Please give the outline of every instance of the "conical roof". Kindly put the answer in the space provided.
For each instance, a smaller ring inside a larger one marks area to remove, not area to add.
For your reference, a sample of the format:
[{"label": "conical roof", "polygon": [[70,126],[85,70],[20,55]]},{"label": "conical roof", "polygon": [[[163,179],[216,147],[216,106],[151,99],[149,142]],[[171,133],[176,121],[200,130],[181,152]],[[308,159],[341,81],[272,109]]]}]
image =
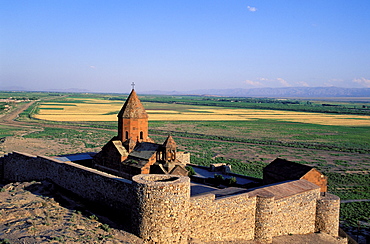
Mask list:
[{"label": "conical roof", "polygon": [[163,144],[164,147],[168,148],[175,147],[176,149],[176,144],[172,136],[170,135],[169,135]]},{"label": "conical roof", "polygon": [[146,119],[149,117],[148,116],[136,93],[134,89],[131,92],[122,108],[118,114],[117,117],[128,118],[142,119]]}]

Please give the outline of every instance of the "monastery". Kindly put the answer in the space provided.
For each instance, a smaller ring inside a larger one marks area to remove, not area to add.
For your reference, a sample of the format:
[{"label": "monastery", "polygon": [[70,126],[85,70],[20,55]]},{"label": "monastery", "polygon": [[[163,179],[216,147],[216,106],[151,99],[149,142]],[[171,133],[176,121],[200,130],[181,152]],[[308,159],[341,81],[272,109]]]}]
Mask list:
[{"label": "monastery", "polygon": [[129,179],[133,176],[139,174],[150,174],[150,173],[165,174],[187,175],[188,171],[184,167],[190,160],[190,154],[182,152],[177,152],[177,147],[175,142],[170,134],[163,144],[155,143],[148,135],[148,116],[145,109],[141,103],[134,89],[133,88],[122,108],[118,114],[118,135],[112,138],[93,159],[93,163],[94,167],[100,170],[115,174]]},{"label": "monastery", "polygon": [[[190,154],[183,152],[177,152],[176,143],[170,134],[163,144],[155,143],[148,135],[148,115],[144,107],[140,101],[134,89],[132,90],[117,116],[118,118],[118,135],[112,138],[93,159],[93,167],[97,169],[129,179],[138,174],[166,174],[187,176],[188,172],[184,167],[190,164]],[[327,192],[327,177],[322,174],[317,170],[309,166],[303,165],[278,158],[263,170],[263,185],[292,180],[304,179],[319,186],[322,193]],[[220,174],[224,165],[211,165],[212,171],[218,171],[216,173]],[[195,175],[192,180],[197,180]],[[197,169],[196,165],[192,166]]]},{"label": "monastery", "polygon": [[[191,239],[196,239],[202,242],[215,241],[237,241],[242,242],[253,240],[263,243],[271,243],[274,237],[287,235],[304,234],[319,232],[338,237],[340,200],[337,196],[327,193],[327,178],[314,168],[278,158],[263,169],[263,180],[231,173],[227,165],[198,166],[190,164],[190,153],[177,152],[177,146],[171,135],[162,143],[155,143],[148,135],[148,116],[136,93],[133,88],[118,115],[118,134],[106,143],[99,153],[56,157],[38,156],[20,152],[14,152],[0,158],[0,180],[8,182],[41,180],[47,180],[97,206],[114,212],[116,216],[131,227],[129,231],[142,238],[146,243],[187,243]],[[212,177],[215,173],[235,177],[239,183],[232,187],[218,187],[208,184],[207,177]],[[193,166],[197,174],[189,177],[185,165]]]}]

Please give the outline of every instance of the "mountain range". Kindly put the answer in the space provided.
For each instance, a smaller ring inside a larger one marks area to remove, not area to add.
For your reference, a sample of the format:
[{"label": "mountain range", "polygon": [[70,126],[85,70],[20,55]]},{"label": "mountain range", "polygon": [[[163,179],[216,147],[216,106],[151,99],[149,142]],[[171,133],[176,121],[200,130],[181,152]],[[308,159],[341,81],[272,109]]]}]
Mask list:
[{"label": "mountain range", "polygon": [[234,89],[205,89],[193,90],[184,92],[178,91],[162,91],[156,90],[154,91],[140,92],[144,94],[169,95],[201,95],[216,96],[239,97],[370,97],[370,88],[353,88],[331,87],[285,87],[283,88],[270,88]]},{"label": "mountain range", "polygon": [[[230,89],[202,89],[186,91],[166,91],[160,90],[144,91],[140,91],[140,94],[165,95],[193,95],[214,96],[237,97],[284,97],[307,98],[334,97],[370,97],[370,88],[354,88],[332,87],[284,87],[282,88],[260,88],[244,89],[240,88]],[[71,88],[67,89],[61,89],[45,90],[45,92],[64,92],[87,93],[100,93],[98,92],[92,92],[86,89]],[[0,87],[0,91],[28,91],[21,87]]]}]

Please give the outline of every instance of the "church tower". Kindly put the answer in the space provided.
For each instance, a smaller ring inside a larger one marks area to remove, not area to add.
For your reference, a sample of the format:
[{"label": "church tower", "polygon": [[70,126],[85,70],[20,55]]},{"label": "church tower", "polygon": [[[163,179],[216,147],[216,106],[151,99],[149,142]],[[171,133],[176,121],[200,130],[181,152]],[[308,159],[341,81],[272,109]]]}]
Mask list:
[{"label": "church tower", "polygon": [[122,142],[128,141],[135,142],[146,142],[152,140],[148,136],[148,116],[136,93],[133,88],[125,103],[120,111],[117,116],[118,118],[118,139]]},{"label": "church tower", "polygon": [[176,150],[177,146],[174,140],[171,135],[169,135],[163,144],[163,150],[162,152],[163,156],[162,160],[168,162],[172,162],[176,161]]},{"label": "church tower", "polygon": [[162,174],[187,175],[188,173],[184,166],[187,163],[181,163],[184,158],[186,162],[190,162],[190,154],[185,158],[183,152],[177,152],[175,142],[170,134],[163,144],[155,143],[148,135],[148,115],[138,97],[134,89],[134,82],[133,88],[127,99],[118,114],[118,135],[113,137],[110,141],[103,146],[102,150],[93,157],[93,166],[97,169],[129,179],[134,175],[141,174]]}]

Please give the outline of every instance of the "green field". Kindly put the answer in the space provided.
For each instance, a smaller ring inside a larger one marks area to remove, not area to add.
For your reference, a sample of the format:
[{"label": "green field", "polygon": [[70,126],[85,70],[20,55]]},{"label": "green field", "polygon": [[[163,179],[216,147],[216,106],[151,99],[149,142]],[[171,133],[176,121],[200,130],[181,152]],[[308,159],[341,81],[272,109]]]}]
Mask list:
[{"label": "green field", "polygon": [[[268,119],[255,117],[255,119],[231,121],[223,120],[206,121],[149,121],[150,136],[158,142],[163,142],[168,134],[173,135],[180,150],[190,151],[192,163],[203,165],[220,162],[230,163],[234,172],[256,177],[262,177],[262,169],[277,156],[300,163],[311,165],[317,168],[329,177],[329,191],[339,196],[343,199],[370,199],[370,126],[322,125],[322,124],[285,121],[283,117],[279,119]],[[127,96],[114,94],[96,94],[16,93],[20,97],[32,97],[40,100],[21,114],[17,120],[28,123],[40,129],[24,133],[23,138],[35,138],[52,141],[62,144],[74,145],[83,151],[98,151],[115,133],[117,121],[72,121],[68,122],[58,121],[45,121],[33,118],[42,110],[48,110],[53,111],[53,107],[40,109],[40,104],[74,106],[78,103],[86,103],[92,99],[101,99],[102,103],[110,102],[122,104]],[[356,100],[355,102],[284,100],[268,99],[220,98],[159,96],[142,96],[141,98],[148,110],[163,111],[193,112],[205,107],[215,110],[220,109],[274,109],[278,111],[313,112],[325,114],[364,115],[364,119],[368,119],[369,109],[369,103]],[[356,220],[367,221],[364,215],[369,204],[365,202],[347,203],[342,206],[341,218],[352,225]],[[29,129],[4,126],[0,126],[0,137],[12,137],[17,131]],[[54,128],[49,126],[76,126],[72,128]],[[9,93],[0,93],[0,97],[5,96],[9,97]],[[108,113],[114,116],[118,110],[114,110]],[[321,106],[325,103],[339,106]],[[54,111],[64,111],[60,107]],[[357,216],[354,209],[359,209]],[[0,111],[5,104],[1,104]],[[202,116],[206,116],[203,110]]]},{"label": "green field", "polygon": [[0,138],[3,138],[13,136],[16,132],[24,130],[25,129],[15,127],[11,127],[3,125],[0,125]]},{"label": "green field", "polygon": [[186,137],[192,137],[208,139],[218,139],[226,141],[232,141],[247,142],[266,145],[277,145],[301,148],[326,149],[340,151],[357,152],[370,153],[370,127],[360,127],[332,126],[292,122],[260,119],[255,120],[239,121],[182,121],[160,122],[154,121],[150,122],[150,128],[153,133],[171,133],[175,135]]}]

